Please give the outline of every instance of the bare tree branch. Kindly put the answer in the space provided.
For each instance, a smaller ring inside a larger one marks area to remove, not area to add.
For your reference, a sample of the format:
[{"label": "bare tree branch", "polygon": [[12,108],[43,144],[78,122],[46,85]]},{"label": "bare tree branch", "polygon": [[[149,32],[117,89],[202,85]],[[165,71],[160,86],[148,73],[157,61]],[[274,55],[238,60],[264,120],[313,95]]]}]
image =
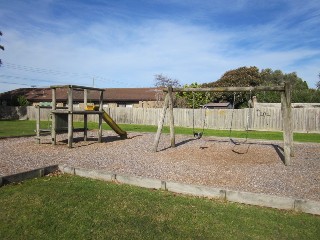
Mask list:
[{"label": "bare tree branch", "polygon": [[171,86],[176,87],[180,87],[181,85],[177,79],[173,79],[168,77],[161,74],[157,74],[156,76],[155,74],[155,87],[166,87]]}]

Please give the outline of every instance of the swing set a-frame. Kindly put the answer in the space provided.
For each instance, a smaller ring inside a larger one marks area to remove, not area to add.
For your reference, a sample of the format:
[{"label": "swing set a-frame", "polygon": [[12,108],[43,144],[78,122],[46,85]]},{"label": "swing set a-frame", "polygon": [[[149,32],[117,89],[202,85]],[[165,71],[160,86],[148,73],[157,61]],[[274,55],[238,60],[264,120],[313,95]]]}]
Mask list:
[{"label": "swing set a-frame", "polygon": [[205,88],[172,88],[172,86],[167,86],[169,87],[162,90],[167,93],[166,94],[163,107],[158,124],[157,132],[154,140],[153,151],[157,152],[161,134],[163,126],[167,111],[169,109],[168,113],[170,132],[170,137],[171,147],[175,147],[174,115],[173,114],[173,93],[176,92],[247,92],[268,91],[281,92],[281,109],[283,124],[283,131],[284,153],[284,163],[286,166],[291,164],[291,159],[294,155],[293,148],[293,128],[292,119],[291,98],[292,86],[290,82],[284,82],[283,84],[276,86],[267,86],[245,87],[227,87]]}]

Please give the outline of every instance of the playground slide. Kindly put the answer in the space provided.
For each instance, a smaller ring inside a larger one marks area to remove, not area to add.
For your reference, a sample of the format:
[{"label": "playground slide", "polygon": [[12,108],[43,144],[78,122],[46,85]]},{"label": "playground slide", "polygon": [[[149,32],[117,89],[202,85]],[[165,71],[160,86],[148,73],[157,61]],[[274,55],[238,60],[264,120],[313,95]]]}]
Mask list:
[{"label": "playground slide", "polygon": [[106,123],[118,134],[119,134],[121,138],[127,138],[127,132],[122,130],[110,116],[103,110],[103,118]]}]

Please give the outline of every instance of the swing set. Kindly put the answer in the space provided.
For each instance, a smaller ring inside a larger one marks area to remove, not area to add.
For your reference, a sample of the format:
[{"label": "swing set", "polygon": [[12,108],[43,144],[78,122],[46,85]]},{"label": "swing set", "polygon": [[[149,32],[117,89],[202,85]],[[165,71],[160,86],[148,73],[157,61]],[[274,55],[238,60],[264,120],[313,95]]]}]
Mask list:
[{"label": "swing set", "polygon": [[[231,141],[231,136],[233,115],[235,107],[235,92],[250,92],[250,97],[252,91],[273,91],[281,93],[281,110],[283,122],[283,130],[284,152],[284,165],[290,165],[291,159],[294,155],[293,148],[293,126],[292,119],[291,98],[292,86],[289,82],[285,82],[281,85],[275,86],[267,86],[245,87],[227,87],[205,88],[172,88],[172,86],[167,86],[169,87],[163,90],[166,94],[162,111],[158,124],[158,129],[154,140],[153,151],[157,152],[161,134],[167,110],[169,110],[168,112],[170,132],[170,137],[171,147],[175,147],[174,117],[173,114],[173,92],[208,92],[206,93],[215,92],[234,92],[234,100],[233,105],[231,122],[229,132],[229,137]],[[201,138],[204,132],[205,120],[203,121],[203,125],[202,132],[195,132],[194,125],[194,96],[193,98],[193,133],[196,138]],[[246,137],[244,142],[247,141],[249,128],[249,120],[251,109],[249,108],[247,120],[246,131]],[[232,141],[236,144],[241,144],[234,140]]]}]

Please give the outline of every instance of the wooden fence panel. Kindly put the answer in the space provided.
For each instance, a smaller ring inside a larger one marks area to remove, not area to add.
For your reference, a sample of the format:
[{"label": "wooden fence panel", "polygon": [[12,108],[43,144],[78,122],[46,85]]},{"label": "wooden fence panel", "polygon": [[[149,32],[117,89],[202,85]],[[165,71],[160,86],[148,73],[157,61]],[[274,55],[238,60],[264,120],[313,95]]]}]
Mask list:
[{"label": "wooden fence panel", "polygon": [[278,131],[282,130],[282,120],[281,109],[279,108],[264,108],[260,107],[262,108],[256,108],[252,109],[253,113],[253,129],[257,130]]},{"label": "wooden fence panel", "polygon": [[[194,109],[174,109],[174,116],[175,126],[188,127],[193,127],[193,113],[194,115],[194,124],[196,128],[202,128],[205,123],[205,128],[229,130],[232,125],[232,129],[237,130],[245,130],[248,121],[249,129],[254,130],[282,131],[282,121],[281,108],[263,107],[248,109]],[[103,108],[117,123],[151,125],[157,125],[161,112],[161,108]],[[295,132],[313,132],[320,133],[320,108],[293,108],[293,126]],[[27,108],[24,118],[35,120],[37,115],[37,109],[31,106]],[[1,107],[1,112],[8,111],[8,115],[22,116],[19,108],[7,107],[8,109]],[[41,120],[45,121],[50,120],[50,113],[51,109],[41,109]],[[98,122],[98,115],[92,115],[90,114],[87,121]],[[79,115],[74,115],[74,121],[83,121],[83,116]],[[164,124],[169,125],[168,118],[166,117]],[[17,111],[17,114],[13,114],[12,111]]]}]

